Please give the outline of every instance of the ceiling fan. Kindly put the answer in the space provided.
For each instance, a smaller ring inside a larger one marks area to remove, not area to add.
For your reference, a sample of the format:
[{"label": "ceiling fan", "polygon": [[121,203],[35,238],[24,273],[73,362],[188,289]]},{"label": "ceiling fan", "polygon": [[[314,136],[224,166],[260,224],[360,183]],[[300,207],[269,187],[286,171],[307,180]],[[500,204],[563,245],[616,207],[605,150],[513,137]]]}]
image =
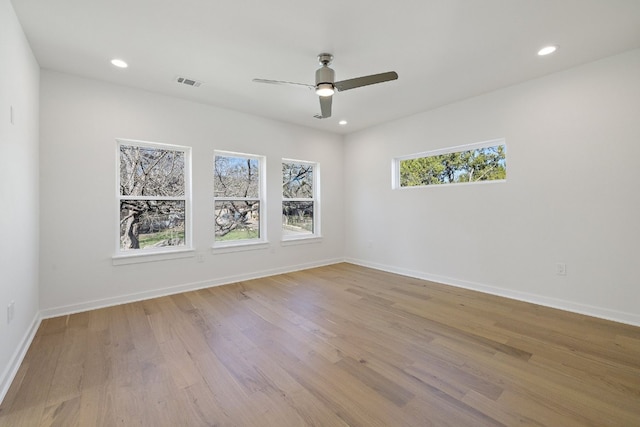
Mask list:
[{"label": "ceiling fan", "polygon": [[321,114],[314,117],[322,119],[331,117],[332,103],[332,97],[336,90],[339,92],[365,86],[395,80],[398,78],[398,74],[394,71],[371,75],[335,82],[335,73],[333,69],[329,67],[333,59],[333,55],[328,53],[322,53],[317,56],[321,66],[316,72],[315,77],[315,85],[282,81],[262,79],[253,79],[253,82],[275,84],[284,84],[302,86],[314,90],[319,95]]}]

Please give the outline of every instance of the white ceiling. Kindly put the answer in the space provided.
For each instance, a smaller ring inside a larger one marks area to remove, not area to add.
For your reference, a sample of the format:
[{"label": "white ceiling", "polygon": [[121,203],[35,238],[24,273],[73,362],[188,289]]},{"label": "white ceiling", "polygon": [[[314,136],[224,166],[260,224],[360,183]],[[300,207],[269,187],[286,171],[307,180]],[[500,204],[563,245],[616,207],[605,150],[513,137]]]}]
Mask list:
[{"label": "white ceiling", "polygon": [[[38,62],[42,67],[131,86],[336,133],[347,133],[463,99],[624,51],[640,47],[640,0],[326,0],[322,1],[292,0],[179,0],[11,0]],[[399,74],[399,80],[334,94],[333,117],[321,120],[312,117],[319,112],[318,97],[312,91],[294,86],[269,85],[252,82],[253,77],[313,84],[318,53],[333,53],[337,81],[392,70]],[[179,75],[205,82],[199,89],[178,84],[174,80]],[[555,54],[538,58],[536,50],[549,43],[561,46]],[[117,69],[109,63],[116,56],[130,63],[127,69]],[[348,126],[338,126],[339,119],[348,119]]]}]

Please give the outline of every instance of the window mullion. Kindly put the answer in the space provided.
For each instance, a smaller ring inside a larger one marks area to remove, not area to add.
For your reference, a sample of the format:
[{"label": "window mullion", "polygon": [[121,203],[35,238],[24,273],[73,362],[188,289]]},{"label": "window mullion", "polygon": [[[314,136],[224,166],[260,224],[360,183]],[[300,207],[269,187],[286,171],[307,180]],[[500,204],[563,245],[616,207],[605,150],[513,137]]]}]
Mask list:
[{"label": "window mullion", "polygon": [[312,198],[293,198],[283,197],[283,201],[300,202],[312,202],[315,200]]},{"label": "window mullion", "polygon": [[184,196],[180,197],[170,196],[143,196],[123,195],[119,195],[118,198],[120,200],[135,200],[166,201],[184,201],[188,199]]},{"label": "window mullion", "polygon": [[262,199],[255,197],[250,197],[252,198],[244,197],[214,197],[215,202],[216,201],[259,201]]}]

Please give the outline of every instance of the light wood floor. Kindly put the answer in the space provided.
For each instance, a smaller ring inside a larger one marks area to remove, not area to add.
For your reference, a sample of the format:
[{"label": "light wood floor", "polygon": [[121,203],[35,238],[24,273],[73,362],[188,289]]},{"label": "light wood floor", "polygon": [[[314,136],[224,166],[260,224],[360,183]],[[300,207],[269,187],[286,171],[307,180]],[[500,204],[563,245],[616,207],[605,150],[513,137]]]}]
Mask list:
[{"label": "light wood floor", "polygon": [[331,266],[44,320],[0,409],[0,426],[7,426],[291,426],[640,426],[640,328],[633,327],[345,264]]}]

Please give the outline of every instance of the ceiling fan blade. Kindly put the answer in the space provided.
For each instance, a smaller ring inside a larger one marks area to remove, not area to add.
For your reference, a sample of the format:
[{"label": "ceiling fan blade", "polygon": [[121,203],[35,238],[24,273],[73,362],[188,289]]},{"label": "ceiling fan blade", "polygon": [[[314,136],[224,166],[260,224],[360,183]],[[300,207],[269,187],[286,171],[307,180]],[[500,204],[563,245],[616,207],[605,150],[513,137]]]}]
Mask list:
[{"label": "ceiling fan blade", "polygon": [[306,84],[292,82],[263,79],[253,79],[252,81],[254,82],[271,84],[282,85],[292,85],[304,87],[311,90],[315,89],[315,86]]},{"label": "ceiling fan blade", "polygon": [[319,96],[321,111],[321,118],[327,118],[331,117],[332,101],[332,96]]},{"label": "ceiling fan blade", "polygon": [[393,71],[383,73],[372,75],[355,78],[334,83],[335,88],[339,91],[343,91],[369,85],[390,81],[398,79],[398,74]]}]

